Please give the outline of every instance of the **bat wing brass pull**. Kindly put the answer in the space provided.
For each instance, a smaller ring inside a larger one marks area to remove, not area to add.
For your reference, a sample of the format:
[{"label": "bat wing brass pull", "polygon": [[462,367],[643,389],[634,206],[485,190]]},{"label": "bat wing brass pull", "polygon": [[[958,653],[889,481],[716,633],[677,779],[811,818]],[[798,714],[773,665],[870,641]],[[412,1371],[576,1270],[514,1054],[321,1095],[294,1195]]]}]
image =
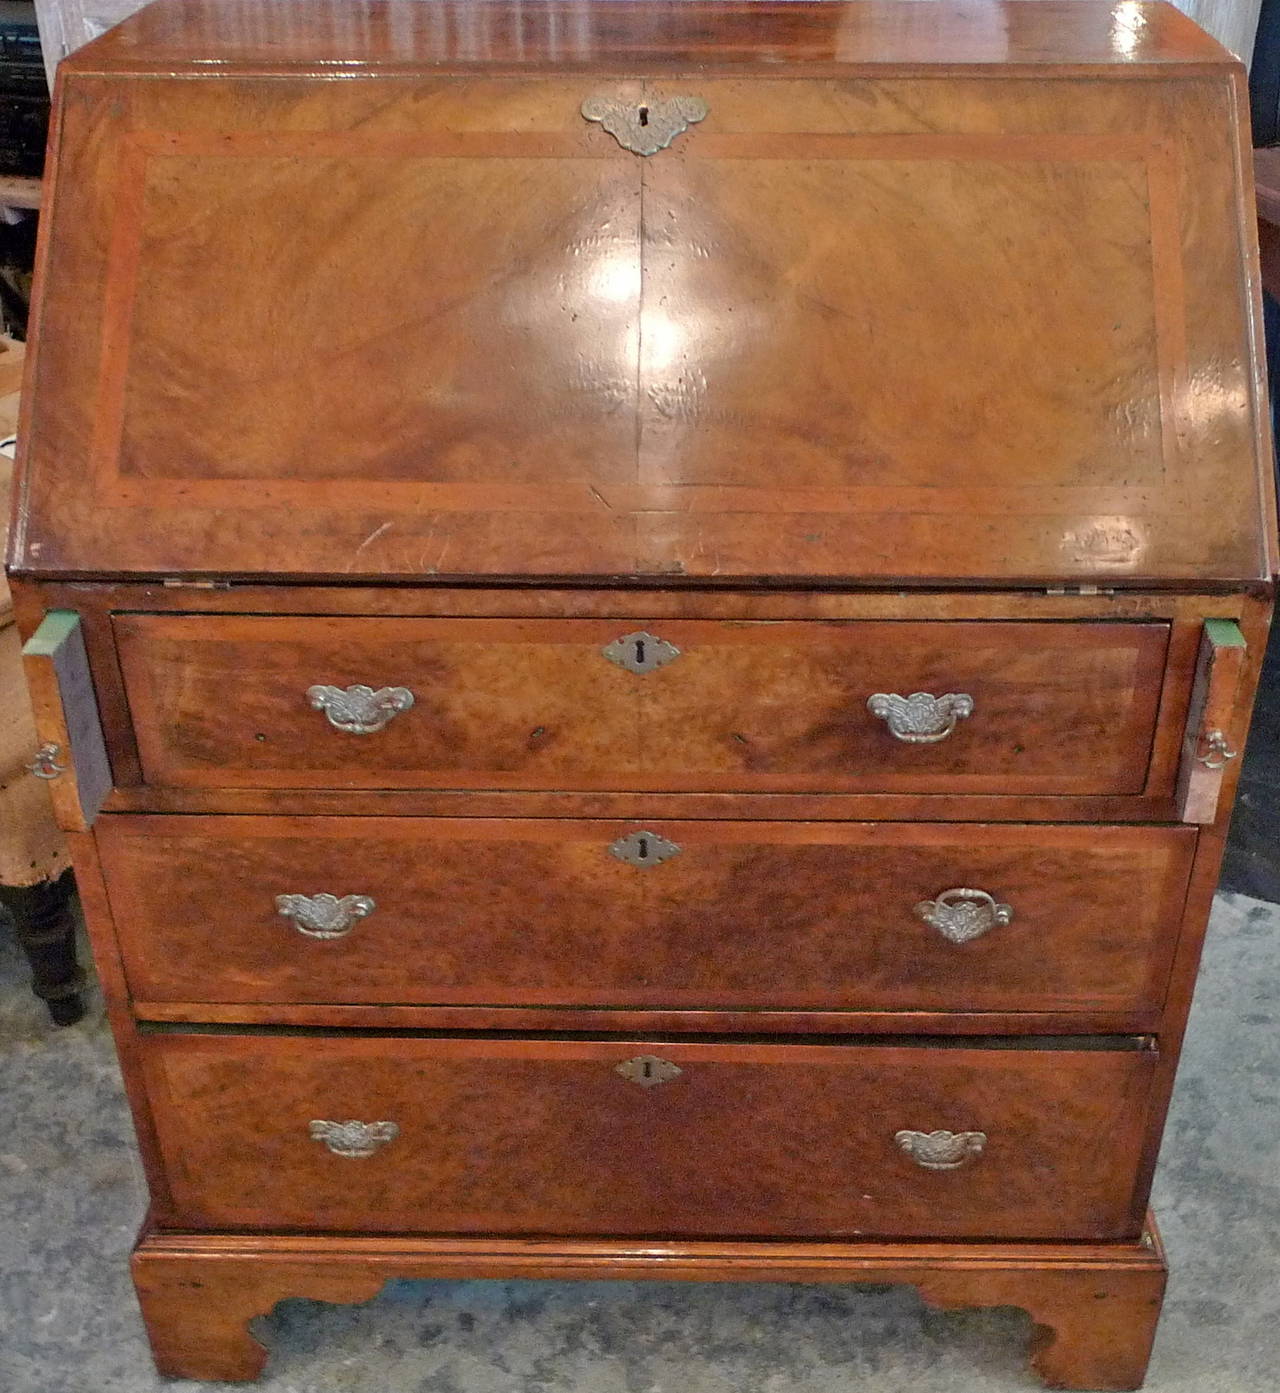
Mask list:
[{"label": "bat wing brass pull", "polygon": [[580,110],[586,120],[599,123],[624,149],[641,156],[650,156],[671,145],[672,141],[692,124],[702,121],[709,112],[708,104],[697,96],[646,97],[638,100],[591,97],[583,101]]},{"label": "bat wing brass pull", "polygon": [[885,721],[891,734],[896,738],[907,743],[936,743],[951,735],[958,720],[969,717],[974,711],[974,700],[969,694],[951,693],[936,697],[928,693],[916,692],[906,697],[893,693],[876,693],[868,699],[867,706],[872,715]]},{"label": "bat wing brass pull", "polygon": [[342,688],[326,685],[314,685],[307,690],[307,699],[313,708],[324,712],[330,724],[336,729],[349,733],[362,735],[380,732],[398,713],[412,709],[415,699],[413,693],[405,687],[384,687],[376,690],[366,685],[358,684]]},{"label": "bat wing brass pull", "polygon": [[987,1135],[981,1131],[953,1132],[946,1130],[927,1132],[900,1130],[895,1135],[896,1144],[921,1167],[930,1170],[954,1170],[981,1155],[987,1142]]},{"label": "bat wing brass pull", "polygon": [[372,913],[377,906],[371,897],[363,895],[347,895],[340,898],[328,893],[311,896],[295,893],[277,895],[275,902],[277,912],[292,921],[298,931],[307,936],[320,939],[334,939],[343,937],[350,933],[358,921]]},{"label": "bat wing brass pull", "polygon": [[380,1121],[368,1123],[352,1119],[343,1121],[312,1120],[309,1125],[309,1134],[312,1139],[322,1143],[335,1155],[350,1158],[368,1158],[384,1145],[399,1136],[399,1128],[394,1122]]},{"label": "bat wing brass pull", "polygon": [[935,929],[950,942],[958,944],[977,938],[997,926],[1010,924],[1014,916],[1011,905],[996,902],[995,898],[983,890],[964,887],[958,887],[941,892],[935,900],[918,902],[914,907],[915,915]]}]

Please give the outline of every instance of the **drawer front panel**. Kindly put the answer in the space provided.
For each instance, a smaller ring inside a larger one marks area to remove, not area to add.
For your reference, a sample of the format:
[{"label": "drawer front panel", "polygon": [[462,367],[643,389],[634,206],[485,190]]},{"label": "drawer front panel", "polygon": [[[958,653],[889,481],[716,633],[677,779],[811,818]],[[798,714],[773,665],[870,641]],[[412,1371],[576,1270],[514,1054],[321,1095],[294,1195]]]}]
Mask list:
[{"label": "drawer front panel", "polygon": [[988,1010],[1136,1010],[1160,1004],[1196,839],[1186,828],[911,824],[736,823],[107,816],[99,824],[100,849],[132,992],[143,1001],[292,1002]]},{"label": "drawer front panel", "polygon": [[1146,780],[1168,638],[1162,623],[597,621],[127,615],[116,618],[121,660],[146,782],[181,787],[580,789],[584,790],[1137,794]]},{"label": "drawer front panel", "polygon": [[595,1041],[157,1035],[143,1041],[143,1057],[180,1223],[216,1227],[499,1233],[1076,1238],[1109,1240],[1133,1231],[1131,1209],[1154,1052],[1117,1049],[1067,1050],[912,1046],[725,1044]]}]

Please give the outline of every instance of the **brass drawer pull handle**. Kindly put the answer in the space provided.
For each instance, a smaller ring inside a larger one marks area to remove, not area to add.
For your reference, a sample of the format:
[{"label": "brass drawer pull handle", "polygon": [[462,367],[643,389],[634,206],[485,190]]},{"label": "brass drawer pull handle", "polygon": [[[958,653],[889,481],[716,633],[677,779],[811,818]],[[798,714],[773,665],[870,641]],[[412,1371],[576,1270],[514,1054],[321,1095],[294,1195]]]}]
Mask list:
[{"label": "brass drawer pull handle", "polygon": [[927,1132],[901,1130],[894,1135],[896,1144],[921,1167],[930,1170],[955,1170],[983,1153],[988,1136],[982,1131],[954,1132],[946,1130]]},{"label": "brass drawer pull handle", "polygon": [[681,1068],[670,1061],[655,1056],[641,1055],[627,1060],[616,1066],[615,1071],[627,1080],[645,1088],[651,1088],[676,1078],[683,1072]]},{"label": "brass drawer pull handle", "polygon": [[650,156],[671,145],[672,141],[692,124],[702,121],[709,112],[707,102],[695,96],[643,98],[639,101],[598,97],[586,98],[581,105],[580,112],[587,121],[599,123],[625,149],[640,156]]},{"label": "brass drawer pull handle", "polygon": [[605,658],[632,673],[643,675],[661,668],[680,656],[681,650],[671,643],[645,631],[638,631],[621,636],[600,650]]},{"label": "brass drawer pull handle", "polygon": [[1225,733],[1219,729],[1214,729],[1204,733],[1202,737],[1203,750],[1195,756],[1198,761],[1207,768],[1213,770],[1222,769],[1229,761],[1238,758],[1238,751],[1232,749]]},{"label": "brass drawer pull handle", "polygon": [[366,685],[358,684],[346,688],[324,685],[314,685],[307,690],[307,699],[313,708],[324,712],[330,724],[336,729],[349,733],[364,735],[380,731],[399,713],[411,709],[415,701],[413,693],[405,687],[384,687],[376,690]]},{"label": "brass drawer pull handle", "polygon": [[321,1142],[335,1155],[350,1158],[366,1158],[371,1156],[382,1146],[399,1136],[399,1128],[394,1122],[382,1121],[368,1123],[357,1120],[334,1121],[326,1120],[312,1120],[309,1125],[309,1135],[313,1140]]},{"label": "brass drawer pull handle", "polygon": [[291,893],[278,895],[275,901],[277,912],[292,921],[298,932],[310,937],[321,939],[336,939],[348,935],[359,920],[371,914],[377,906],[371,897],[363,895],[347,895],[340,898],[326,892],[312,896]]},{"label": "brass drawer pull handle", "polygon": [[66,771],[66,766],[57,762],[58,757],[61,753],[61,745],[54,743],[46,743],[37,750],[32,761],[26,767],[31,774],[43,780],[54,780]]},{"label": "brass drawer pull handle", "polygon": [[867,705],[872,715],[884,720],[894,738],[909,743],[935,743],[944,739],[952,733],[958,720],[969,717],[974,709],[974,700],[969,694],[951,693],[936,697],[925,692],[916,692],[906,697],[896,694],[876,693],[868,699]]},{"label": "brass drawer pull handle", "polygon": [[977,938],[995,927],[1009,924],[1013,917],[1012,906],[996,901],[993,896],[979,889],[959,887],[943,891],[935,900],[918,902],[914,907],[915,915],[935,929],[950,942],[958,944]]},{"label": "brass drawer pull handle", "polygon": [[655,867],[680,853],[680,846],[651,831],[641,829],[630,833],[613,842],[608,849],[614,857],[636,868],[647,869]]}]

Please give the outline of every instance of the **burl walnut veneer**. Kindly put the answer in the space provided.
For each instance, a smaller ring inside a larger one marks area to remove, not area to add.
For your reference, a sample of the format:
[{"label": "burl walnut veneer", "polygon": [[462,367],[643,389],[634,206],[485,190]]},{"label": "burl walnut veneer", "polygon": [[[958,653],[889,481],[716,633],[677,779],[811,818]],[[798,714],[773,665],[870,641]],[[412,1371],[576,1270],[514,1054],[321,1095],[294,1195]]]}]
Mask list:
[{"label": "burl walnut veneer", "polygon": [[598,1277],[912,1283],[935,1305],[1021,1305],[1037,1323],[1036,1367],[1059,1387],[1133,1389],[1145,1374],[1166,1268],[1146,1207],[1269,618],[1276,557],[1240,66],[1168,5],[729,3],[162,3],[61,64],[11,562],[52,793],[69,838],[153,1194],[133,1270],[160,1369],[189,1379],[252,1379],[266,1358],[246,1326],[285,1296],[364,1301],[395,1276]]}]

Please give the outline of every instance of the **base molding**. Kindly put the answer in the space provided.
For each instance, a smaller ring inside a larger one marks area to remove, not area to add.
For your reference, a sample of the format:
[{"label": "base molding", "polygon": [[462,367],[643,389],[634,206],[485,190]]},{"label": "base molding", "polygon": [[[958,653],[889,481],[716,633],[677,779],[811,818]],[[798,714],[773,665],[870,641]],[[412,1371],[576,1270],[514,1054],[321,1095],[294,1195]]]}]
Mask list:
[{"label": "base molding", "polygon": [[290,1296],[336,1303],[364,1303],[392,1279],[524,1278],[865,1283],[913,1285],[928,1304],[942,1308],[1013,1306],[1026,1310],[1036,1325],[1031,1364],[1050,1388],[1136,1390],[1145,1376],[1168,1271],[1151,1216],[1141,1241],[1117,1244],[917,1242],[696,1241],[227,1235],[163,1232],[145,1227],[132,1256],[133,1277],[158,1370],[169,1377],[211,1381],[249,1381],[261,1374],[268,1352],[248,1331],[248,1323]]}]

